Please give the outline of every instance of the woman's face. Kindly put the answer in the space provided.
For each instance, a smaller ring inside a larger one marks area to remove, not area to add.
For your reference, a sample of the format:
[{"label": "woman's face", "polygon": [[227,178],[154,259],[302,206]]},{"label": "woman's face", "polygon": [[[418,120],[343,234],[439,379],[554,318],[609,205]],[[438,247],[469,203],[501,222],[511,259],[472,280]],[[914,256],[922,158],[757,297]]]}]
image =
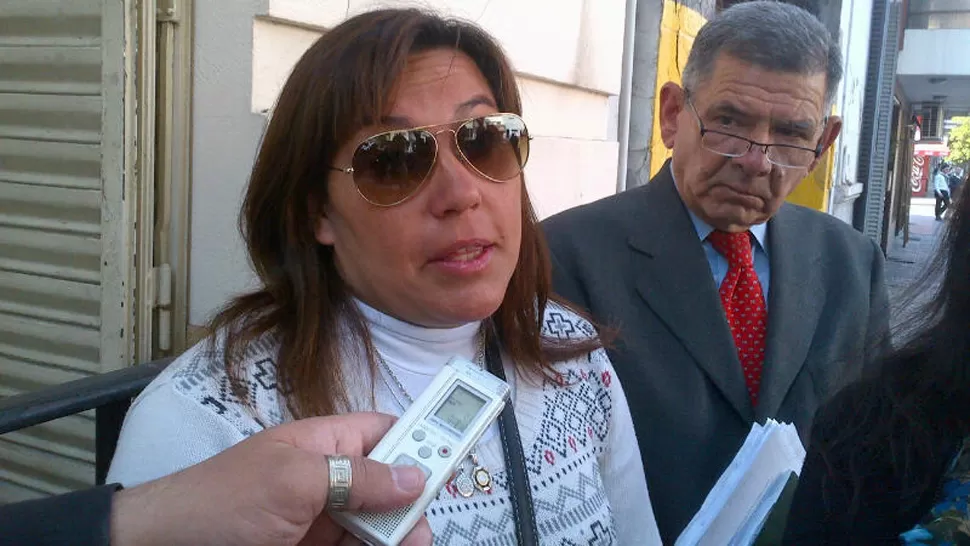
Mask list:
[{"label": "woman's face", "polygon": [[[315,220],[315,235],[319,243],[333,247],[339,273],[354,295],[372,307],[402,320],[427,327],[448,327],[486,318],[500,306],[517,263],[521,239],[521,204],[523,187],[521,174],[503,182],[494,182],[480,176],[459,159],[451,132],[437,133],[438,151],[436,163],[424,184],[409,199],[390,208],[373,205],[359,195],[350,174],[335,172],[329,177],[329,202]],[[332,165],[343,168],[351,165],[353,155],[359,141],[383,131],[447,123],[497,112],[496,101],[483,75],[469,57],[453,50],[437,49],[412,55],[395,86],[385,118],[377,125],[363,128],[339,149]]]}]

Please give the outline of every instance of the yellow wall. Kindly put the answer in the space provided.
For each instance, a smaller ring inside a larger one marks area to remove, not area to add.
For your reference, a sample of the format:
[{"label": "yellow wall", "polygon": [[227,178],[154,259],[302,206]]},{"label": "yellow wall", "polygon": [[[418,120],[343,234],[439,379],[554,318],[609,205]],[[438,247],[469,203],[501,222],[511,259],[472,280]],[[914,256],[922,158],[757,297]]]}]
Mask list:
[{"label": "yellow wall", "polygon": [[664,144],[661,137],[659,112],[660,96],[660,89],[668,81],[681,82],[681,69],[686,63],[695,35],[707,21],[699,12],[672,1],[663,2],[663,12],[660,28],[660,38],[658,48],[658,56],[653,129],[651,143],[651,173],[656,174],[671,154]]},{"label": "yellow wall", "polygon": [[820,211],[827,211],[828,207],[834,161],[834,145],[823,155],[816,169],[805,178],[788,197],[787,201]]},{"label": "yellow wall", "polygon": [[[670,81],[680,84],[682,67],[685,65],[696,34],[706,22],[705,18],[696,11],[672,1],[664,2],[659,41],[653,129],[651,141],[651,173],[656,174],[671,154],[662,141],[660,128],[659,107],[661,86]],[[833,146],[822,158],[818,166],[795,190],[789,197],[787,201],[821,211],[827,211],[834,160]]]}]

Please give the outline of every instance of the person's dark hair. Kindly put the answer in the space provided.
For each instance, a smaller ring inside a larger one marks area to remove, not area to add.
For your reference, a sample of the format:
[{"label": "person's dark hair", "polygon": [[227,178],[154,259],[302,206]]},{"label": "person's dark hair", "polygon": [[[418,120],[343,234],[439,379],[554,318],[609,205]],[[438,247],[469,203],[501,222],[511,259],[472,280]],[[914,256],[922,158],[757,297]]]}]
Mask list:
[{"label": "person's dark hair", "polygon": [[[953,449],[961,438],[970,434],[970,199],[961,199],[945,227],[937,251],[925,271],[898,305],[912,310],[899,317],[895,334],[899,346],[868,376],[846,390],[852,399],[851,413],[834,419],[845,425],[818,447],[827,464],[830,478],[852,485],[851,511],[853,515],[865,507],[860,505],[862,490],[873,485],[881,489],[899,488],[901,511],[911,510],[937,491],[939,474],[955,453]],[[894,484],[885,484],[885,476],[873,476],[873,460],[888,463],[892,469]]]},{"label": "person's dark hair", "polygon": [[[340,365],[345,328],[365,345],[373,369],[374,357],[365,323],[336,267],[332,247],[319,244],[314,237],[314,212],[327,203],[329,167],[339,147],[358,131],[386,114],[392,89],[411,54],[439,47],[464,53],[476,63],[495,97],[499,111],[521,114],[521,102],[513,71],[502,49],[488,34],[473,24],[415,9],[383,9],[354,16],[325,33],[303,54],[283,87],[260,146],[240,214],[240,229],[262,288],[234,299],[209,323],[209,332],[225,332],[225,365],[237,394],[246,400],[240,367],[249,345],[267,334],[278,342],[277,370],[279,387],[295,417],[334,414],[349,407]],[[520,255],[503,301],[492,319],[493,327],[521,373],[550,373],[550,363],[584,354],[601,346],[598,338],[571,343],[541,337],[542,313],[551,297],[550,258],[523,181],[522,188],[522,235]]]},{"label": "person's dark hair", "polygon": [[724,54],[767,70],[778,72],[811,75],[824,72],[826,76],[825,110],[831,106],[842,75],[842,57],[838,41],[819,19],[806,10],[791,4],[768,0],[755,0],[734,5],[715,16],[700,29],[692,45],[682,76],[684,87],[694,92],[713,74],[715,63],[720,55]]}]

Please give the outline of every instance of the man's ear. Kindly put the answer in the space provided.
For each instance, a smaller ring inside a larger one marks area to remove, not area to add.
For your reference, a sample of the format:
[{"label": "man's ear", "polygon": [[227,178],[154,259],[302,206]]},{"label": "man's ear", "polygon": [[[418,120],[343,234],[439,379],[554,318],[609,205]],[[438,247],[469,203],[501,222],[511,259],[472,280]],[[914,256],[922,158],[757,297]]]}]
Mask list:
[{"label": "man's ear", "polygon": [[686,98],[684,89],[674,82],[667,82],[662,87],[660,93],[660,104],[659,109],[661,136],[665,146],[669,149],[673,148],[678,128],[678,119],[686,104]]},{"label": "man's ear", "polygon": [[827,118],[826,122],[826,126],[819,141],[821,153],[812,163],[808,172],[812,172],[822,157],[834,143],[840,134],[843,122],[840,116],[832,115]]}]

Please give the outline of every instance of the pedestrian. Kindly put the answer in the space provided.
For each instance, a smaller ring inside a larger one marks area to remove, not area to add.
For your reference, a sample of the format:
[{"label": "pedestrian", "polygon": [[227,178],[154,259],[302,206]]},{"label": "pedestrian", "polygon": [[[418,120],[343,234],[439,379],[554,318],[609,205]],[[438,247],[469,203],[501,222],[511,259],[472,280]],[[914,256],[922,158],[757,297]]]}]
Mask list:
[{"label": "pedestrian", "polygon": [[951,205],[958,200],[961,188],[964,180],[963,173],[959,171],[956,167],[952,167],[948,176],[948,188],[950,193]]},{"label": "pedestrian", "polygon": [[944,164],[937,168],[933,177],[934,189],[934,194],[936,199],[935,212],[935,217],[936,221],[942,221],[946,210],[950,207],[951,201],[948,177],[950,167]]}]

